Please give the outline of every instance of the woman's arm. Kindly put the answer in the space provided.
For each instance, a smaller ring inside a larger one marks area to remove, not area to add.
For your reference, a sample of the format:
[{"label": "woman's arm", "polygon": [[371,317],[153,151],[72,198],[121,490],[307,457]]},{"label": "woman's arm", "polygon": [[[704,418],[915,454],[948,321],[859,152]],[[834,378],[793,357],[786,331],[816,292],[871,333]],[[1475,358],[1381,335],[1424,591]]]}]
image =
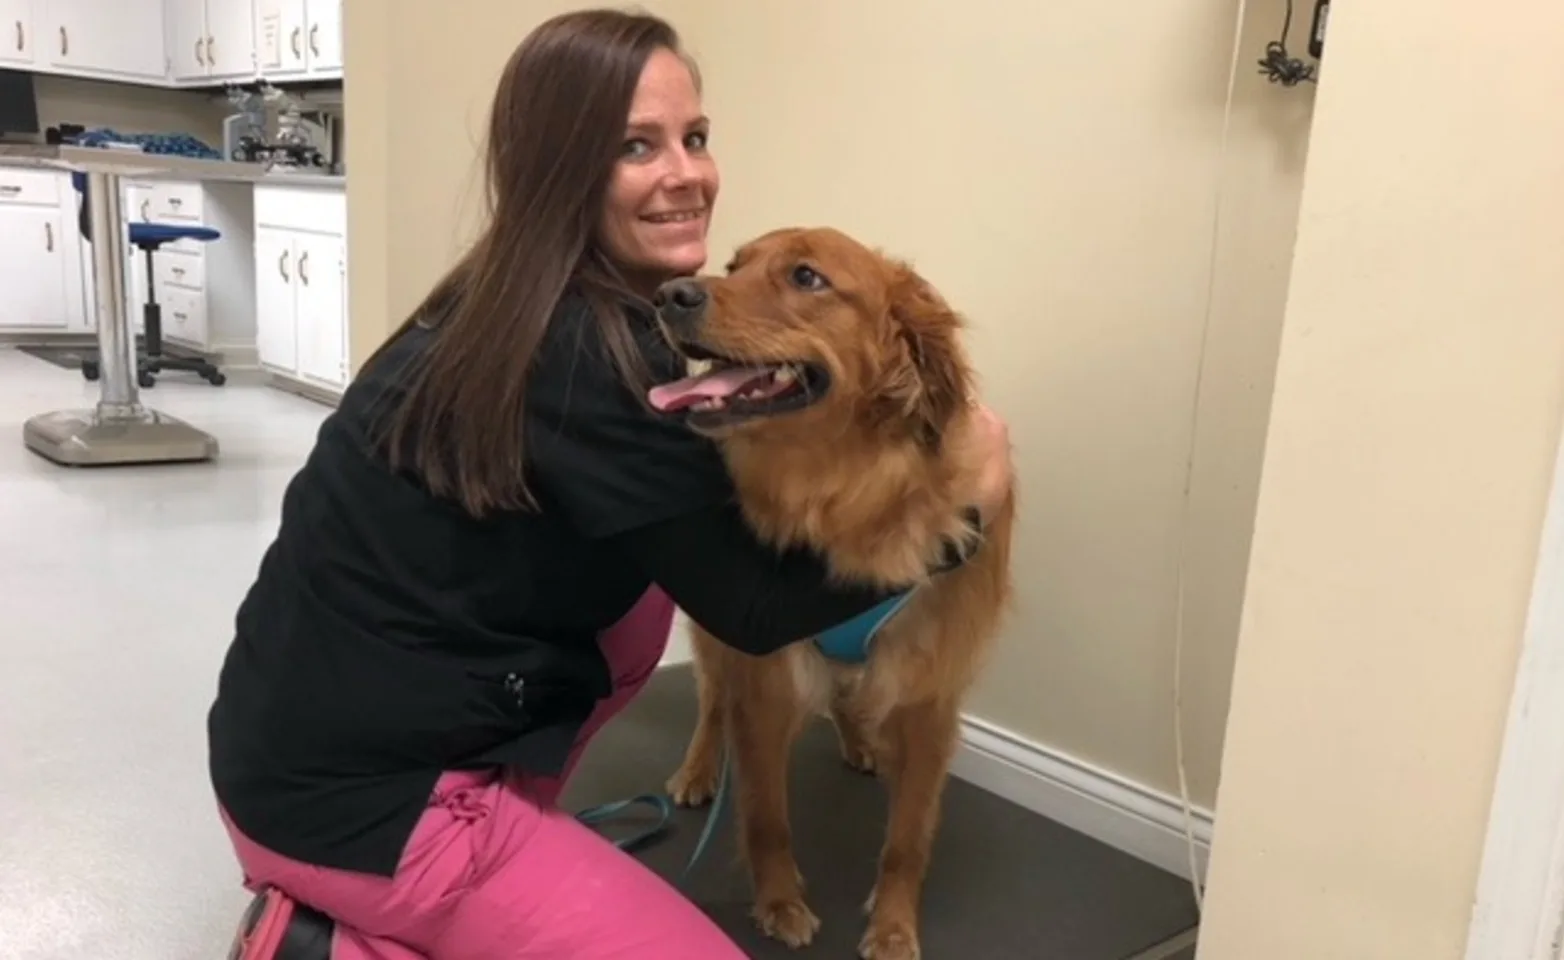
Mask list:
[{"label": "woman's arm", "polygon": [[610,540],[629,557],[692,619],[723,643],[748,654],[765,655],[853,618],[902,591],[831,582],[824,560],[803,549],[782,553],[758,540],[735,505],[725,504],[643,526],[618,535]]},{"label": "woman's arm", "polygon": [[[748,654],[764,655],[848,621],[912,587],[882,588],[833,581],[822,557],[801,548],[782,553],[761,542],[743,518],[737,505],[731,502],[642,526],[620,534],[612,540],[664,589],[685,613],[723,643]],[[1004,422],[985,408],[979,412],[988,464],[980,482],[977,500],[965,517],[978,536],[964,542],[949,542],[941,560],[929,573],[938,574],[960,567],[980,547],[983,522],[1007,497],[1011,483],[1008,434]]]}]

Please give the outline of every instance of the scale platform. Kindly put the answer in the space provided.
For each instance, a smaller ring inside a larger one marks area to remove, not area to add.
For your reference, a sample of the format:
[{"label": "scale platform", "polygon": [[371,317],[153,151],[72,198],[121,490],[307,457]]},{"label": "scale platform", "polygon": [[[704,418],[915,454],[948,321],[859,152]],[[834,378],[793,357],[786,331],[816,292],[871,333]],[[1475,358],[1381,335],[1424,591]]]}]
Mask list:
[{"label": "scale platform", "polygon": [[23,441],[27,448],[58,464],[70,466],[101,466],[204,461],[217,457],[219,445],[215,437],[181,420],[154,410],[141,409],[130,415],[102,416],[97,409],[55,411],[34,416],[24,423]]}]

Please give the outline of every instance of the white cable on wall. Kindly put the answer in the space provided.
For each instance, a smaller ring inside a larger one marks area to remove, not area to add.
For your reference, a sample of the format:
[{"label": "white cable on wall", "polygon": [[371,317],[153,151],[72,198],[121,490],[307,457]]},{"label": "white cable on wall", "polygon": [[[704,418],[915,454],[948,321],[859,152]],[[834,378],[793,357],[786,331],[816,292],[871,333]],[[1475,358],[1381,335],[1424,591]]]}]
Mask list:
[{"label": "white cable on wall", "polygon": [[1219,255],[1228,144],[1246,13],[1247,0],[1237,0],[1237,11],[1215,170],[1215,181],[1204,312],[1197,355],[1197,365],[1189,421],[1189,450],[1185,465],[1180,518],[1177,537],[1176,592],[1173,689],[1175,742],[1180,798],[1189,861],[1190,877],[1198,914],[1204,910],[1204,886],[1200,878],[1198,844],[1195,835],[1195,815],[1188,780],[1183,719],[1183,684],[1184,636],[1190,517],[1192,512],[1192,486],[1208,340],[1214,308],[1214,294]]}]

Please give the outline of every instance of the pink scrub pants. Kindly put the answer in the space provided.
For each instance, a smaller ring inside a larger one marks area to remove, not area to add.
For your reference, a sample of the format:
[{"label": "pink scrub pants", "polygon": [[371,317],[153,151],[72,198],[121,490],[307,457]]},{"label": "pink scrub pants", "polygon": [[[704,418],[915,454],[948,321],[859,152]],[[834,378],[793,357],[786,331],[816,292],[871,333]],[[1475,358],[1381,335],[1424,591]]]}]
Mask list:
[{"label": "pink scrub pants", "polygon": [[637,861],[554,805],[589,738],[637,695],[659,663],[671,629],[674,604],[655,586],[600,640],[614,677],[614,693],[590,716],[561,778],[531,778],[525,781],[498,773],[454,772],[443,775],[406,848],[397,873],[390,878],[317,867],[283,857],[257,845],[224,819],[250,890],[272,887],[335,920],[332,960],[741,960],[745,956],[698,908]]}]

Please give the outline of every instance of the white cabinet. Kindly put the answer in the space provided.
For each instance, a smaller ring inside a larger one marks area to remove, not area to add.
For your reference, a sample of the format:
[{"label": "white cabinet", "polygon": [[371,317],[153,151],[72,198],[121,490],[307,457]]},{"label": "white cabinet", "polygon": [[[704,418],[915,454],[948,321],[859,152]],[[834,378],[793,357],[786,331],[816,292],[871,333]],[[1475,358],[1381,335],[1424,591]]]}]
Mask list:
[{"label": "white cabinet", "polygon": [[262,366],[305,382],[340,390],[347,381],[347,354],[345,282],[345,245],[343,237],[280,227],[257,226],[257,349]]},{"label": "white cabinet", "polygon": [[166,0],[166,9],[170,77],[177,82],[206,82],[214,80],[248,79],[256,75],[254,0]]},{"label": "white cabinet", "polygon": [[337,392],[345,388],[349,378],[348,357],[345,196],[340,189],[257,186],[255,193],[256,344],[260,363],[265,368],[288,379]]},{"label": "white cabinet", "polygon": [[102,76],[123,79],[168,79],[167,63],[164,0],[40,0],[44,28],[38,46],[41,54],[37,59],[69,74]]},{"label": "white cabinet", "polygon": [[0,167],[0,330],[65,332],[80,327],[83,316],[79,268],[80,244],[72,205],[66,206],[72,192],[67,174]]},{"label": "white cabinet", "polygon": [[0,63],[8,66],[33,64],[35,59],[36,41],[36,4],[42,0],[0,0]]},{"label": "white cabinet", "polygon": [[0,326],[7,329],[28,328],[63,329],[68,325],[66,291],[66,260],[61,251],[64,224],[59,207],[32,207],[21,205],[0,205],[0,291]]},{"label": "white cabinet", "polygon": [[259,70],[264,77],[280,79],[340,78],[343,64],[341,0],[256,0],[256,53]]},{"label": "white cabinet", "polygon": [[266,77],[281,82],[343,79],[342,0],[0,0],[0,66],[26,66],[40,72],[170,87],[211,86]]}]

